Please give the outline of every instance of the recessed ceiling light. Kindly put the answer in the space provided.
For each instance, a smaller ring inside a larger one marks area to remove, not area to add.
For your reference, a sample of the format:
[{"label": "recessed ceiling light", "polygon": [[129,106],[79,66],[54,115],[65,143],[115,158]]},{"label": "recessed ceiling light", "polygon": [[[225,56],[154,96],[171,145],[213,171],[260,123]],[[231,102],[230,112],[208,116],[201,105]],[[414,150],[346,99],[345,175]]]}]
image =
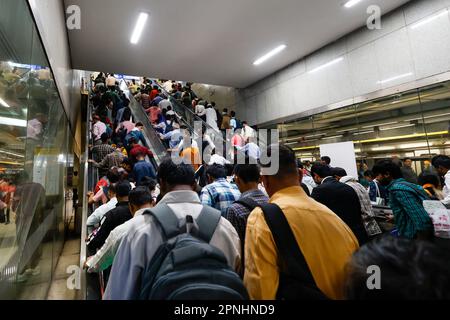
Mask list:
[{"label": "recessed ceiling light", "polygon": [[255,65],[259,65],[266,61],[272,57],[278,54],[288,47],[285,45],[281,45],[277,47],[269,52],[258,59],[253,63]]},{"label": "recessed ceiling light", "polygon": [[148,14],[143,12],[140,14],[135,27],[130,41],[132,44],[136,44],[138,43],[140,39],[146,23],[148,19]]},{"label": "recessed ceiling light", "polygon": [[14,118],[0,117],[0,124],[7,125],[22,127],[27,127],[27,122],[26,120],[16,119]]},{"label": "recessed ceiling light", "polygon": [[349,0],[351,1],[347,1],[344,5],[346,8],[350,8],[356,5],[362,1],[363,0]]}]

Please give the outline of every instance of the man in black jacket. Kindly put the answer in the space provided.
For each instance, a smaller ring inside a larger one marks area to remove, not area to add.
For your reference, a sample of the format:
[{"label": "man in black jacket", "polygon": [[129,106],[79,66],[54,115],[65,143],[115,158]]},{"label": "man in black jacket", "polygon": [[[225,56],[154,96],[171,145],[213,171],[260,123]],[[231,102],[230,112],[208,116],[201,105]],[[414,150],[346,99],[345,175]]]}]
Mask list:
[{"label": "man in black jacket", "polygon": [[107,212],[102,220],[100,227],[94,231],[95,235],[91,236],[91,238],[88,244],[88,249],[94,253],[103,246],[111,231],[115,229],[115,228],[129,220],[133,217],[130,211],[128,203],[128,197],[131,190],[131,186],[128,181],[124,181],[117,184],[116,189],[116,195],[118,202],[115,208],[111,211]]},{"label": "man in black jacket", "polygon": [[368,238],[363,224],[362,217],[361,208],[357,194],[352,188],[336,180],[333,176],[331,168],[324,164],[317,164],[312,167],[311,172],[315,181],[319,185],[313,191],[311,197],[326,206],[335,213],[348,225],[355,235],[359,242],[360,246],[367,242]]}]

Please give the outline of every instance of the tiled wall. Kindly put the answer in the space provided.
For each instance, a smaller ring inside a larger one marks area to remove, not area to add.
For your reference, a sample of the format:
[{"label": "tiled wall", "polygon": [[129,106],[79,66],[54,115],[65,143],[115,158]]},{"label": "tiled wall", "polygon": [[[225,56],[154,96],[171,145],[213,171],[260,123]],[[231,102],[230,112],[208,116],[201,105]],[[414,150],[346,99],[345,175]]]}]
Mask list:
[{"label": "tiled wall", "polygon": [[[255,84],[248,88],[239,90],[237,94],[237,115],[253,124],[261,124],[345,101],[350,104],[355,102],[354,98],[450,71],[450,0],[415,0],[382,18],[382,29],[373,31],[363,28],[341,39]],[[342,57],[341,61],[325,69],[313,73],[309,72],[322,65]],[[416,28],[417,24],[437,15],[440,16]],[[401,75],[404,77],[388,82],[383,81]]]}]

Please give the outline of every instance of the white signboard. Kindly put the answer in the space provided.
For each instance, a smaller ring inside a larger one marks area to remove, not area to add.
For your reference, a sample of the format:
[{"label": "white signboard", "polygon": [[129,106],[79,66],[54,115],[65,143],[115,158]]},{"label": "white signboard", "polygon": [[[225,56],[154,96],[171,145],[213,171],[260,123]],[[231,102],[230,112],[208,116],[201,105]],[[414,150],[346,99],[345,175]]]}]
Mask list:
[{"label": "white signboard", "polygon": [[331,144],[320,145],[320,152],[322,157],[327,156],[331,158],[331,167],[337,167],[342,168],[346,170],[348,175],[358,178],[358,172],[357,168],[355,151],[354,144],[351,140],[350,142],[337,143]]}]

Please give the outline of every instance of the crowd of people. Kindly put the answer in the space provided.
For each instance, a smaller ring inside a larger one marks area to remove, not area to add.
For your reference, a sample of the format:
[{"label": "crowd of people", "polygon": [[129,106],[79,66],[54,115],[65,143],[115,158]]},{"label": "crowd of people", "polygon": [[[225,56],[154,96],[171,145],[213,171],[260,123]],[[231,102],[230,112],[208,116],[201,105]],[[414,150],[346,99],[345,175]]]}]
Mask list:
[{"label": "crowd of people", "polygon": [[[268,157],[278,157],[279,169],[274,175],[267,168],[271,165],[258,161],[261,151],[253,140],[257,132],[226,109],[221,114],[214,105],[196,97],[190,86],[168,81],[162,85],[170,95],[203,119],[202,147],[193,143],[184,119],[174,111],[170,97],[161,92],[160,86],[146,78],[141,86],[132,81],[128,88],[149,115],[150,124],[158,131],[170,154],[188,154],[187,161],[179,163],[168,157],[157,167],[151,160],[153,155],[142,132],[145,124],[133,122],[128,99],[113,80],[114,76],[101,74],[95,81],[93,128],[92,164],[100,169],[101,178],[89,196],[89,202],[97,205],[87,222],[91,232],[86,241],[91,255],[84,264],[90,273],[103,272],[108,283],[102,299],[117,300],[189,298],[298,299],[449,298],[450,273],[448,269],[449,251],[436,244],[433,222],[423,205],[424,200],[441,199],[443,204],[450,204],[450,157],[436,156],[432,162],[436,172],[422,174],[417,180],[423,186],[407,181],[407,172],[391,159],[378,162],[371,171],[363,173],[369,182],[367,189],[358,178],[348,175],[345,169],[332,167],[330,157],[324,157],[318,162],[300,162],[292,149],[284,145],[269,145],[264,150]],[[244,162],[231,161],[214,152],[218,135],[227,139],[229,130],[233,130],[233,152],[243,152]],[[378,223],[373,210],[373,205],[390,205],[394,230],[387,232]],[[372,290],[367,286],[368,266],[379,265],[382,271],[380,290]],[[192,161],[192,156],[210,147],[213,155],[208,160]],[[441,192],[439,174],[446,182]],[[176,132],[181,138],[174,138]]]}]

